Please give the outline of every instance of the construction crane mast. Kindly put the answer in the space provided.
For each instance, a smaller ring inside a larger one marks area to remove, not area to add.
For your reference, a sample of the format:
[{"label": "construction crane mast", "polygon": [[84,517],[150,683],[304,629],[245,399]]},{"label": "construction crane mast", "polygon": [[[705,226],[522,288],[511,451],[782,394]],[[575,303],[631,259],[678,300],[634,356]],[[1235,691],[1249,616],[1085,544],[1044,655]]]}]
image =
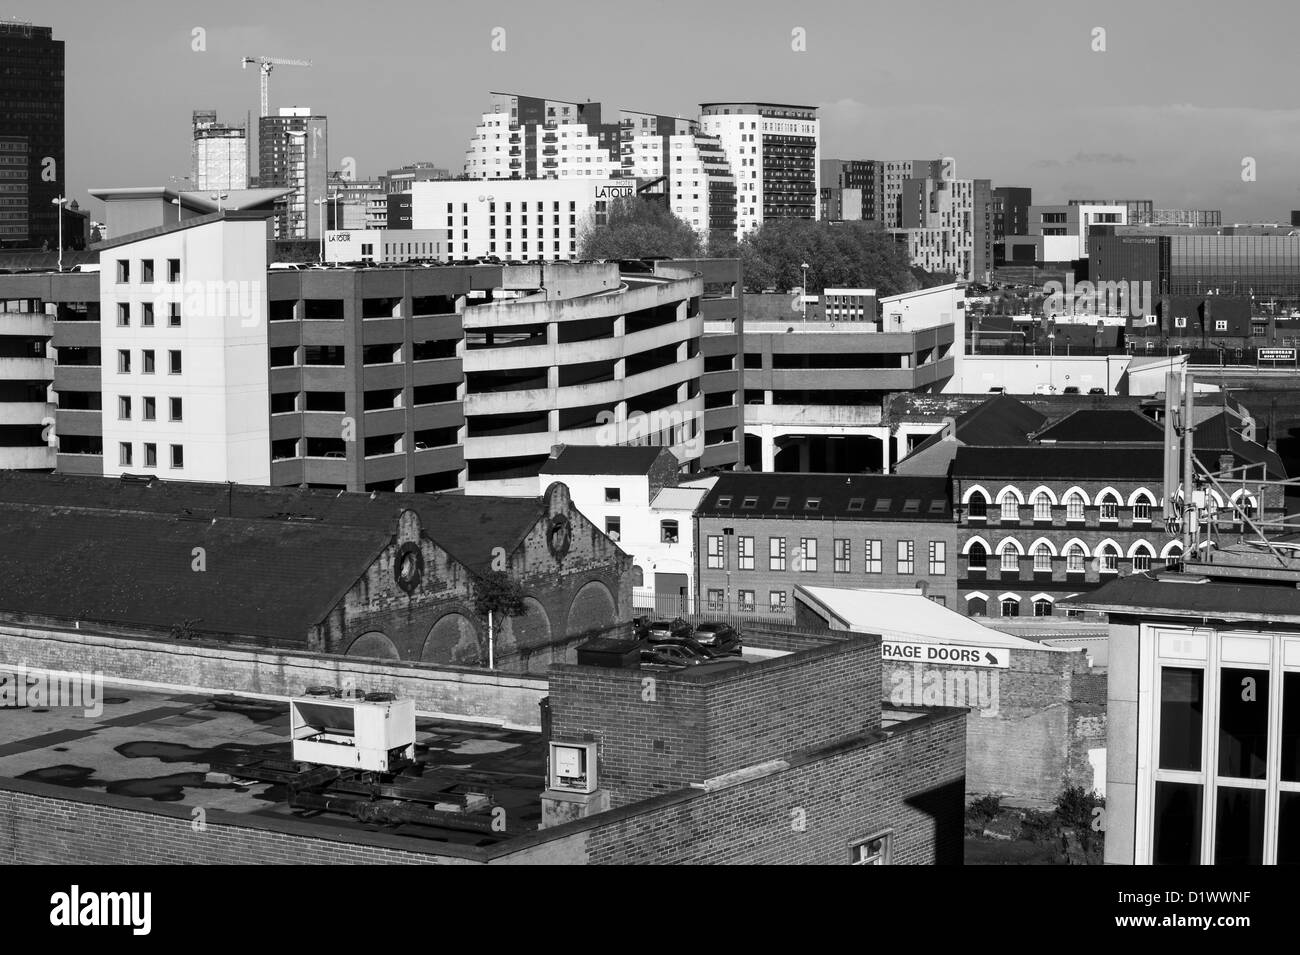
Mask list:
[{"label": "construction crane mast", "polygon": [[259,64],[260,72],[260,116],[265,117],[269,115],[269,76],[275,66],[290,66],[311,67],[311,60],[288,59],[269,57],[243,57],[241,67],[246,69],[249,64]]}]

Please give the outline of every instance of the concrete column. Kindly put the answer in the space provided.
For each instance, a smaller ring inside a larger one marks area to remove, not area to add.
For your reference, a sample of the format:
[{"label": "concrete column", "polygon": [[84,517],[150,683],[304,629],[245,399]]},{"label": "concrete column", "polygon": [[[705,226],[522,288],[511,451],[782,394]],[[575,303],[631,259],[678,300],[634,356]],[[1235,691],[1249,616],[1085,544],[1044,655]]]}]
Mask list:
[{"label": "concrete column", "polygon": [[771,425],[764,424],[761,429],[760,435],[761,453],[761,468],[763,472],[770,473],[774,471],[774,462],[776,450],[774,438]]}]

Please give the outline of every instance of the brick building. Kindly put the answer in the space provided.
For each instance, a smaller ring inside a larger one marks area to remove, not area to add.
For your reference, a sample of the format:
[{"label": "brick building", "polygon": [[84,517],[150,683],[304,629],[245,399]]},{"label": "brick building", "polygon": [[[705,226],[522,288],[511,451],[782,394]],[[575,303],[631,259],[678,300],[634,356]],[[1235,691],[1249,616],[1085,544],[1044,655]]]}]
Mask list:
[{"label": "brick building", "polygon": [[947,478],[849,474],[776,474],[740,472],[722,474],[697,511],[697,574],[705,611],[765,615],[782,620],[794,620],[793,589],[796,585],[849,586],[880,588],[924,588],[934,600],[951,604],[957,595],[956,533]]},{"label": "brick building", "polygon": [[430,664],[485,665],[488,657],[487,624],[474,609],[475,581],[490,569],[503,569],[522,588],[526,613],[497,624],[494,651],[498,668],[524,670],[564,659],[570,636],[605,629],[631,617],[630,559],[570,503],[567,486],[557,481],[542,497],[527,499],[344,492],[34,474],[10,471],[0,477],[0,616],[3,621],[179,639],[200,639]]}]

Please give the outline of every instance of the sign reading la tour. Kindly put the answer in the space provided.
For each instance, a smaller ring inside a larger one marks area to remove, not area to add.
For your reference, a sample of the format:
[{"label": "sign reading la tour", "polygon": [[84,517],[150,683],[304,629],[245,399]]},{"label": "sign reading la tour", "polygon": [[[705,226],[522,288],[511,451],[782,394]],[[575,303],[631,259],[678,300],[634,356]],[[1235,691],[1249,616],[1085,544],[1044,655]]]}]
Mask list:
[{"label": "sign reading la tour", "polygon": [[615,186],[595,186],[595,199],[601,199],[627,198],[632,196],[634,191],[634,186],[613,185]]}]

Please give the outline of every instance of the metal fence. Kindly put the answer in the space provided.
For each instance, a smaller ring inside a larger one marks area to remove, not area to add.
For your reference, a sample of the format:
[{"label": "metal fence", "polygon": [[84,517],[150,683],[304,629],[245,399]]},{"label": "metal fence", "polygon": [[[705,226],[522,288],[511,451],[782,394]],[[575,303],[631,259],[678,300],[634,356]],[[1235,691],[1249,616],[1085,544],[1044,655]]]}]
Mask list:
[{"label": "metal fence", "polygon": [[634,615],[659,620],[681,618],[690,623],[713,622],[726,623],[743,632],[748,627],[770,627],[798,633],[826,633],[826,626],[811,627],[796,626],[792,605],[786,614],[772,614],[769,606],[761,604],[742,604],[735,600],[698,600],[672,595],[633,594]]}]

